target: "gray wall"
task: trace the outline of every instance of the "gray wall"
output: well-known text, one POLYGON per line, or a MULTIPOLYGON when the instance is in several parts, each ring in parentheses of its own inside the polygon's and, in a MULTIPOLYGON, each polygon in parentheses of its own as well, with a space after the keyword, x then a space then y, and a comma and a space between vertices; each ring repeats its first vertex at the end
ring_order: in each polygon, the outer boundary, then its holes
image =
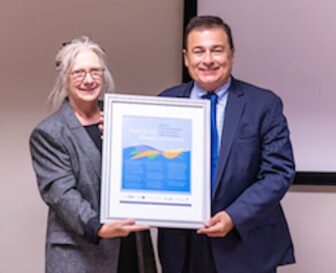
POLYGON ((29 0, 20 1, 0 0, 0 7, 0 146, 0 168, 1 180, 0 203, 0 272, 20 272, 35 273, 44 272, 44 242, 47 210, 38 193, 35 178, 32 170, 28 147, 28 138, 33 127, 48 114, 46 99, 54 81, 54 58, 62 43, 83 34, 89 35, 103 46, 109 56, 109 65, 116 82, 117 91, 121 93, 155 94, 167 87, 179 83, 181 79, 181 53, 182 0, 144 0, 140 1, 130 0, 103 0, 99 1, 79 0, 61 0, 57 1, 29 0))
POLYGON ((295 265, 286 266, 280 269, 278 273, 331 273, 336 272, 336 236, 335 232, 336 228, 336 219, 335 215, 336 203, 336 186, 301 186, 297 185, 292 187, 282 202, 284 207, 288 222, 293 236, 295 251, 297 262, 295 265))

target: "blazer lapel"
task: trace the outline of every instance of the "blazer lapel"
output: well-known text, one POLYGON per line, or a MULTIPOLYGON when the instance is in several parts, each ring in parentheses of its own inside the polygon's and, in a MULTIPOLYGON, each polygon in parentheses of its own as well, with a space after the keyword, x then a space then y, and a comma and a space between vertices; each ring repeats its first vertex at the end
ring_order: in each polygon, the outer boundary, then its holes
POLYGON ((187 83, 180 88, 182 88, 181 92, 178 92, 177 97, 188 98, 190 97, 191 91, 193 87, 194 83, 194 81, 191 81, 187 83))
POLYGON ((215 190, 213 191, 212 198, 213 198, 215 194, 224 171, 236 132, 239 123, 245 104, 243 97, 243 90, 239 86, 239 84, 236 80, 232 79, 231 87, 228 92, 228 99, 226 107, 225 114, 223 129, 222 133, 220 154, 219 155, 215 187, 215 190))
POLYGON ((65 101, 61 109, 62 114, 64 119, 72 133, 74 140, 81 148, 81 152, 85 153, 87 157, 91 158, 90 162, 93 166, 93 168, 98 177, 102 176, 101 175, 101 154, 93 142, 83 126, 80 123, 67 101, 65 101))

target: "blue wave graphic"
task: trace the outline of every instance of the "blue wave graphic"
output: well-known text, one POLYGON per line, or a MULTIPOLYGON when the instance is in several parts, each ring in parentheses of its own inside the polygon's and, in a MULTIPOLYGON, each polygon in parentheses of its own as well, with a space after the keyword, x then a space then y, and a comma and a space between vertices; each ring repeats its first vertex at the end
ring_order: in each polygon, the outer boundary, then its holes
POLYGON ((147 145, 138 145, 140 146, 127 147, 123 149, 122 182, 122 190, 166 191, 171 192, 181 192, 186 193, 190 192, 190 151, 181 151, 177 150, 169 151, 163 151, 147 145))

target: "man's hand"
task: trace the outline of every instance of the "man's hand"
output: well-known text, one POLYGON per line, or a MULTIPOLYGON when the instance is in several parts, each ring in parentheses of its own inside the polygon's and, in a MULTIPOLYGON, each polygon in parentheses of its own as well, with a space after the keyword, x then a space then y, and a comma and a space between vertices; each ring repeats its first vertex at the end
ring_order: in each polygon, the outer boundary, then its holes
POLYGON ((135 220, 131 219, 127 219, 125 220, 115 221, 109 222, 103 225, 98 232, 98 236, 102 238, 124 237, 128 236, 130 232, 135 232, 139 231, 148 230, 150 226, 142 225, 136 225, 135 220))
POLYGON ((234 224, 231 218, 225 211, 220 211, 222 212, 219 212, 211 218, 206 222, 204 227, 197 230, 198 235, 199 234, 204 234, 210 237, 223 237, 227 235, 234 227, 234 224))

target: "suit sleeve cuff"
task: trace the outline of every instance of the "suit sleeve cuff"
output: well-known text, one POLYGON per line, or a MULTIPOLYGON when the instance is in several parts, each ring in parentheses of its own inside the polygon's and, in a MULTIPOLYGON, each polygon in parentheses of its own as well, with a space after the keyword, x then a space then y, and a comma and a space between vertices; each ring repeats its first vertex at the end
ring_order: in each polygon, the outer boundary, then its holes
POLYGON ((98 244, 99 242, 100 237, 97 234, 102 225, 101 223, 100 225, 99 218, 97 217, 92 217, 88 222, 85 227, 84 237, 88 240, 87 241, 93 244, 98 244))

